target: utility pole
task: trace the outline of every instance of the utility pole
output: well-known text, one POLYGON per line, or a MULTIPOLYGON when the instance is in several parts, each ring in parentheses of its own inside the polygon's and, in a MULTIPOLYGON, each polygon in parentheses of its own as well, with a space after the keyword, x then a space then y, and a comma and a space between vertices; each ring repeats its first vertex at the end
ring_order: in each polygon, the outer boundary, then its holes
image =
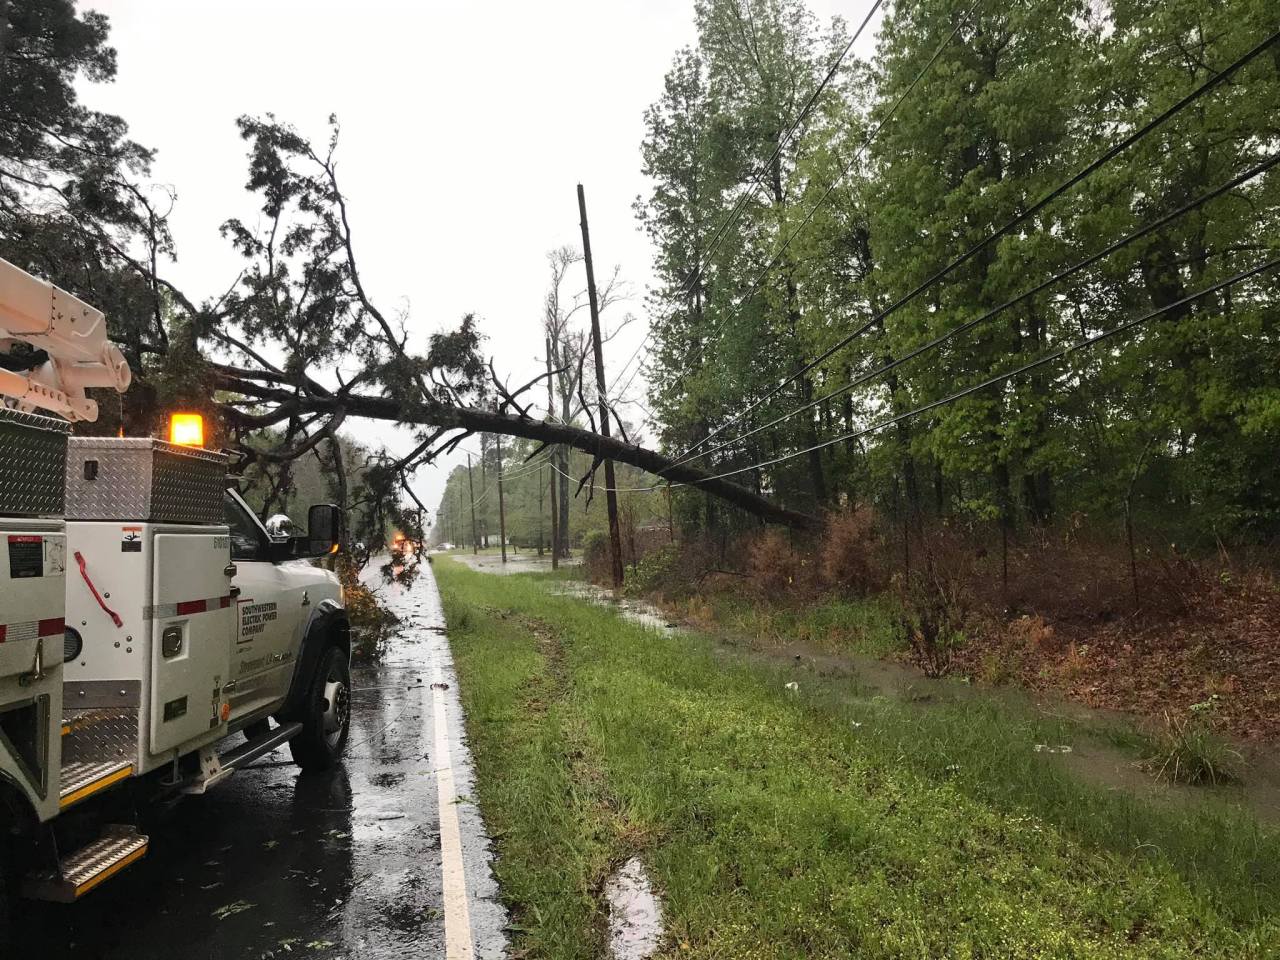
MULTIPOLYGON (((487 435, 481 432, 480 437, 480 463, 482 486, 482 501, 488 494, 486 464, 488 454, 487 435)), ((480 520, 481 533, 484 548, 488 550, 489 542, 487 523, 487 511, 483 511, 480 520)))
POLYGON ((500 539, 501 557, 504 565, 507 561, 505 526, 505 512, 503 488, 503 475, 501 434, 497 434, 496 439, 497 467, 497 485, 499 502, 500 524, 500 539))
MULTIPOLYGON (((555 465, 555 447, 549 452, 550 474, 551 523, 552 531, 551 541, 552 569, 557 569, 561 550, 559 539, 559 507, 557 495, 557 483, 558 477, 555 465)), ((545 338, 546 354, 548 406, 548 420, 555 417, 552 375, 551 338, 545 338)))
POLYGON ((542 483, 542 469, 540 466, 539 470, 538 493, 539 512, 538 513, 538 537, 537 552, 539 557, 542 557, 544 553, 544 538, 543 534, 544 530, 543 525, 544 487, 542 483))
POLYGON ((670 480, 666 482, 666 502, 668 517, 669 538, 671 543, 674 544, 675 540, 673 516, 672 493, 670 480))
MULTIPOLYGON (((587 280, 600 421, 599 427, 601 435, 606 439, 610 438, 609 411, 602 348, 602 338, 584 191, 582 184, 577 184, 577 192, 587 280)), ((623 581, 623 573, 615 474, 613 461, 605 458, 604 462, 613 585, 615 590, 620 589, 623 581)))
POLYGON ((467 459, 468 482, 470 494, 471 520, 473 547, 473 553, 478 555, 479 543, 477 532, 474 489, 471 460, 471 456, 468 452, 467 459))

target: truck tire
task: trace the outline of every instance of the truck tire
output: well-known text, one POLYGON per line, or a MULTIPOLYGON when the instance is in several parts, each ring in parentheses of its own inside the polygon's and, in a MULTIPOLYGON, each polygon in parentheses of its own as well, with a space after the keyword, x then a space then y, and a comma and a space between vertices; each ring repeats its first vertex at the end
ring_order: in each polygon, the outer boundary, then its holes
POLYGON ((0 868, 0 951, 7 955, 7 951, 15 946, 14 936, 12 928, 12 912, 8 879, 4 875, 4 870, 0 868))
POLYGON ((304 728, 289 742, 293 760, 305 771, 326 769, 334 763, 344 750, 349 735, 350 719, 350 673, 347 658, 342 649, 331 645, 320 658, 303 706, 301 720, 304 728))
POLYGON ((12 902, 17 890, 13 858, 13 845, 4 834, 6 826, 0 822, 0 956, 8 956, 8 951, 16 945, 16 935, 13 928, 14 906, 12 902))

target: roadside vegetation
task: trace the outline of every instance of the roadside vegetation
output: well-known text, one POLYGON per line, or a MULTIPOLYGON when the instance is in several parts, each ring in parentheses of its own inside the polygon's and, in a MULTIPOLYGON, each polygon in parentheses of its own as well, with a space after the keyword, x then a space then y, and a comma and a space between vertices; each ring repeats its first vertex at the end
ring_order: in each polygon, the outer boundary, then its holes
POLYGON ((799 673, 783 659, 743 656, 699 633, 664 634, 625 622, 612 610, 554 593, 555 584, 535 575, 488 577, 443 559, 436 563, 476 762, 478 798, 498 848, 495 868, 514 921, 518 956, 563 958, 600 956, 605 929, 600 894, 604 879, 628 856, 641 855, 665 900, 665 955, 697 957, 1270 957, 1280 944, 1280 836, 1210 795, 1186 805, 1157 803, 1085 783, 1063 761, 1061 746, 1099 741, 1139 745, 1112 731, 991 697, 888 697, 854 677, 799 673))
MULTIPOLYGON (((1222 737, 1265 743, 1280 739, 1280 686, 1275 681, 1280 655, 1280 582, 1265 550, 1192 556, 1173 548, 1149 546, 1130 554, 1122 543, 1108 543, 1069 528, 1050 528, 1003 545, 998 532, 982 526, 923 522, 903 530, 863 507, 831 513, 821 534, 804 537, 769 529, 720 540, 692 539, 655 548, 628 570, 627 593, 654 601, 674 619, 772 654, 838 657, 874 656, 909 665, 930 676, 953 676, 986 686, 1008 686, 1060 695, 1091 707, 1121 710, 1146 720, 1154 738, 1215 751, 1229 750, 1222 737)), ((599 583, 608 580, 606 548, 600 544, 586 552, 586 572, 599 583)), ((1197 781, 1187 764, 1171 764, 1163 774, 1197 781)))

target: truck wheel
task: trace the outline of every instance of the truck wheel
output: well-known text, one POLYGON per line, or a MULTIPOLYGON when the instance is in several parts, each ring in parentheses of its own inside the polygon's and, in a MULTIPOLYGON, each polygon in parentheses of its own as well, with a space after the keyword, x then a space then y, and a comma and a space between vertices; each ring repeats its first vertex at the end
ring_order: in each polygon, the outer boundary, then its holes
POLYGON ((15 945, 11 923, 11 909, 9 889, 9 884, 3 874, 4 870, 0 869, 0 951, 5 951, 15 945))
MULTIPOLYGON (((12 857, 14 844, 6 842, 7 838, 0 836, 0 955, 8 956, 7 951, 16 944, 16 936, 12 927, 14 913, 12 900, 17 889, 15 872, 12 857)), ((4 825, 0 823, 0 831, 4 831, 4 825)))
POLYGON ((304 770, 323 770, 330 766, 342 753, 349 735, 350 709, 350 676, 347 658, 339 647, 331 646, 321 658, 311 684, 303 710, 303 730, 290 741, 291 753, 295 762, 304 770))

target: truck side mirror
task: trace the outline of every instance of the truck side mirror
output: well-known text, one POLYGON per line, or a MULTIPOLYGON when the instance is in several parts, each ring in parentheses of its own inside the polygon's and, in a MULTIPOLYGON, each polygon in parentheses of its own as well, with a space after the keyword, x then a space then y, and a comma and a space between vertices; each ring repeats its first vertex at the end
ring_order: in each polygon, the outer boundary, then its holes
POLYGON ((308 516, 307 553, 312 556, 322 556, 336 551, 340 543, 342 525, 341 509, 333 504, 316 504, 309 507, 308 516))
POLYGON ((340 542, 342 527, 342 511, 338 506, 331 504, 318 504, 310 507, 308 513, 308 530, 304 536, 291 536, 284 540, 274 540, 269 544, 270 558, 275 562, 322 557, 336 552, 340 542))

